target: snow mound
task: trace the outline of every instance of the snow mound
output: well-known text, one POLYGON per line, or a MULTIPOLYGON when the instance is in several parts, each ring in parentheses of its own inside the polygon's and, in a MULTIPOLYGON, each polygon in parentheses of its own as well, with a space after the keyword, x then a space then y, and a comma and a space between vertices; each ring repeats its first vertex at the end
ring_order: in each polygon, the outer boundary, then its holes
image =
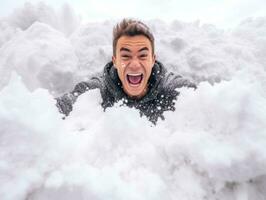
POLYGON ((1 89, 9 80, 12 70, 15 70, 22 78, 28 88, 32 90, 39 88, 45 88, 57 95, 65 92, 74 85, 75 72, 78 68, 77 64, 78 60, 71 44, 64 36, 63 34, 57 31, 46 24, 38 22, 36 22, 25 31, 22 32, 8 42, 3 45, 0 50, 1 57, 0 60, 0 71, 2 78, 0 82, 1 89))
POLYGON ((88 199, 177 199, 229 199, 233 196, 246 196, 252 199, 259 199, 266 195, 261 188, 265 187, 266 177, 266 152, 264 148, 266 144, 266 98, 262 96, 260 87, 257 83, 251 84, 246 87, 241 79, 228 82, 224 81, 216 86, 212 86, 208 83, 201 83, 198 90, 183 89, 176 105, 177 112, 167 112, 165 121, 160 121, 156 127, 144 117, 140 117, 137 110, 125 107, 118 103, 104 113, 101 107, 101 98, 98 90, 89 91, 81 96, 74 106, 74 110, 68 118, 61 120, 61 115, 57 111, 53 97, 45 89, 38 89, 32 92, 27 89, 19 77, 13 74, 10 83, 0 93, 1 144, 0 164, 1 184, 0 195, 2 199, 88 199), (9 192, 11 187, 13 192, 9 192))
POLYGON ((58 30, 63 32, 66 36, 69 36, 79 27, 80 23, 80 17, 76 15, 75 11, 68 4, 64 4, 61 9, 62 10, 55 10, 51 7, 43 2, 35 3, 35 4, 28 2, 26 2, 23 7, 19 8, 16 9, 7 19, 8 21, 12 26, 20 28, 21 30, 25 30, 29 28, 33 23, 38 22, 44 23, 49 25, 58 30))

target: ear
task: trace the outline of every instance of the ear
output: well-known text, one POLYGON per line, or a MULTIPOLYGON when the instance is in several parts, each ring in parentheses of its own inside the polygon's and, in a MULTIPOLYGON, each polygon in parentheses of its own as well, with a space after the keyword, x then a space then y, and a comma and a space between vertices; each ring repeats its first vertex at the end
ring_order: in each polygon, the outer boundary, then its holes
POLYGON ((154 54, 153 54, 152 58, 153 66, 155 63, 156 59, 156 55, 154 54))
POLYGON ((116 58, 117 57, 113 56, 112 57, 113 66, 116 68, 116 58))

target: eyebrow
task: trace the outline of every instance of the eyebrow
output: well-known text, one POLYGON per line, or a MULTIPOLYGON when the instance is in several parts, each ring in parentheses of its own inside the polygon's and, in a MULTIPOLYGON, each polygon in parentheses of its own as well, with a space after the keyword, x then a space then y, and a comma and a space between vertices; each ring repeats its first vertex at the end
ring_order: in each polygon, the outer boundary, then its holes
POLYGON ((146 47, 144 47, 142 48, 137 52, 139 52, 146 50, 148 51, 150 50, 146 47))
MULTIPOLYGON (((127 48, 123 47, 120 49, 120 52, 123 51, 131 52, 131 50, 127 48)), ((148 51, 149 49, 146 47, 144 47, 139 50, 137 51, 140 52, 146 50, 148 51)))
POLYGON ((131 52, 130 49, 128 49, 124 47, 123 46, 120 50, 120 51, 124 51, 131 52))

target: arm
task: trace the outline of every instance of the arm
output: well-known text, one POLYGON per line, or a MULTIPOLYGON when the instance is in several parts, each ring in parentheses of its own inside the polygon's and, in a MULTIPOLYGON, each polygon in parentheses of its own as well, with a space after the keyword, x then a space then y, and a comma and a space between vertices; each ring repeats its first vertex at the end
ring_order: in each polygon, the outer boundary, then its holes
POLYGON ((197 89, 197 85, 189 80, 182 77, 182 76, 174 74, 175 73, 171 72, 167 74, 166 79, 166 84, 169 89, 174 89, 184 87, 192 88, 197 89))
POLYGON ((101 86, 101 81, 99 77, 94 77, 89 80, 90 81, 82 82, 78 83, 75 87, 74 90, 69 93, 67 93, 60 97, 56 98, 57 103, 56 104, 57 108, 58 108, 60 113, 62 113, 67 116, 68 116, 71 111, 72 111, 73 105, 76 101, 78 97, 79 96, 87 91, 91 89, 100 88, 101 86))

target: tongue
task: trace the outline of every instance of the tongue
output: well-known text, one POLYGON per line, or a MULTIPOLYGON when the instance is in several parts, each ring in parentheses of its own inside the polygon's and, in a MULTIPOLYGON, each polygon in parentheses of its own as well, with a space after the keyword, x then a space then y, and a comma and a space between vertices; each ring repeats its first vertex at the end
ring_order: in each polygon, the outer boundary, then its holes
POLYGON ((137 76, 132 76, 128 75, 128 79, 131 84, 139 84, 141 82, 142 76, 141 75, 137 76))

